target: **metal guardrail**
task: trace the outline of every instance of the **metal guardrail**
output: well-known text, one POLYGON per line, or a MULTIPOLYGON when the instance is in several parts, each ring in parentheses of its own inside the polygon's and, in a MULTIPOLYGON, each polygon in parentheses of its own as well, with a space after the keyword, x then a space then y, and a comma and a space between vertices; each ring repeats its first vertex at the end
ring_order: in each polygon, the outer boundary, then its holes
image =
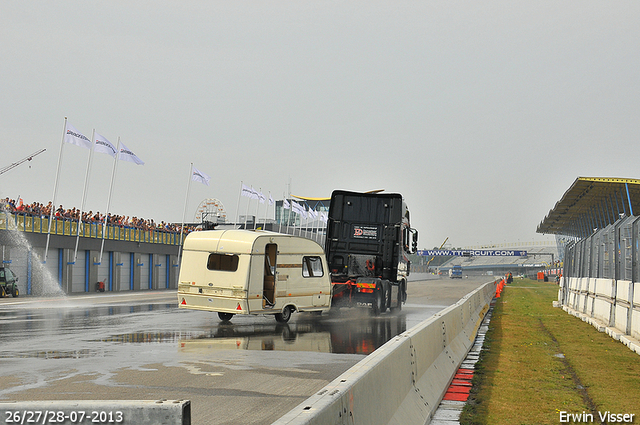
POLYGON ((580 278, 606 278, 618 280, 628 280, 636 282, 640 281, 640 250, 636 248, 640 240, 640 217, 631 216, 622 218, 602 229, 597 229, 588 237, 568 244, 565 250, 564 276, 580 278))
MULTIPOLYGON (((124 226, 106 225, 104 238, 110 240, 177 245, 180 243, 180 234, 161 230, 146 230, 124 226)), ((6 221, 13 219, 17 230, 30 233, 38 233, 47 234, 49 227, 49 218, 33 216, 28 214, 10 213, 5 214, 0 214, 0 230, 8 230, 13 227, 6 221)), ((76 236, 78 233, 78 222, 66 219, 54 219, 51 225, 51 235, 76 236)), ((103 237, 103 227, 102 223, 81 223, 80 232, 80 237, 102 239, 103 237)))

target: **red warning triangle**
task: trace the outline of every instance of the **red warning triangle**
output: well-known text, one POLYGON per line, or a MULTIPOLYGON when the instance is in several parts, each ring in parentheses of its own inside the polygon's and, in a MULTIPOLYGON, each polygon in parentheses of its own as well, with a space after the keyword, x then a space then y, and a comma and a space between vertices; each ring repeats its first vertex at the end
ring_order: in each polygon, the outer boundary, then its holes
POLYGON ((186 301, 183 297, 181 304, 182 305, 186 305, 186 301))
POLYGON ((238 304, 236 310, 242 310, 242 309, 239 303, 238 304))

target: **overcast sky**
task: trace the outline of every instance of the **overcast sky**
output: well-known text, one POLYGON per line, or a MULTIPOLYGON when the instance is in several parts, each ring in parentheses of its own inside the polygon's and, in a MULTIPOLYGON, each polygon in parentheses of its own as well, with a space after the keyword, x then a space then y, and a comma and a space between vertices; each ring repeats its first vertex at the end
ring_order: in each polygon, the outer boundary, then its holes
MULTIPOLYGON (((0 168, 45 147, 46 153, 0 176, 0 196, 43 202, 51 200, 65 117, 89 138, 93 128, 115 144, 118 137, 146 163, 142 166, 120 162, 110 210, 115 213, 180 223, 191 163, 212 177, 210 186, 192 182, 186 219, 191 220, 199 203, 208 197, 221 200, 231 220, 236 217, 241 181, 281 200, 290 181, 293 195, 328 197, 335 188, 362 191, 380 189, 403 194, 412 212, 412 225, 420 231, 420 248, 438 247, 447 236, 453 246, 554 239, 535 234, 536 227, 578 176, 639 178, 640 118, 640 3, 636 1, 384 1, 107 1, 0 1, 0 168)), ((66 207, 80 207, 88 150, 68 144, 64 146, 58 201, 66 207)), ((86 209, 105 211, 112 161, 108 155, 95 154, 86 209)), ((242 198, 240 213, 244 215, 248 199, 242 198)))

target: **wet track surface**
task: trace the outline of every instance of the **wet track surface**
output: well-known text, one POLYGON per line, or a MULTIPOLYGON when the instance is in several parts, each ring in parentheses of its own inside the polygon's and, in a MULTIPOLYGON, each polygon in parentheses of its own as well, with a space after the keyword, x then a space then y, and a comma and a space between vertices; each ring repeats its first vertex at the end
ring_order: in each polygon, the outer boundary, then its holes
POLYGON ((193 423, 271 423, 394 336, 408 329, 453 303, 489 279, 485 277, 452 281, 448 279, 427 280, 428 276, 417 276, 420 280, 409 283, 409 299, 401 312, 372 317, 366 309, 345 309, 318 317, 311 314, 294 314, 288 324, 277 323, 272 316, 235 316, 230 324, 221 322, 215 313, 177 309, 176 291, 154 291, 142 293, 91 294, 61 298, 4 298, 0 303, 0 400, 127 399, 132 400, 191 399, 193 423))

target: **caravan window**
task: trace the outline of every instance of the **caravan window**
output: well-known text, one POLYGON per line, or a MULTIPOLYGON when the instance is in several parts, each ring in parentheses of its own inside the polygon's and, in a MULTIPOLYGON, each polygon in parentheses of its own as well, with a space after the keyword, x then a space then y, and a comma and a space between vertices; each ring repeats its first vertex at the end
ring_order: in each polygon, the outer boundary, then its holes
POLYGON ((208 258, 207 267, 209 270, 224 271, 229 271, 233 272, 237 271, 239 258, 238 255, 211 253, 208 258))
POLYGON ((302 271, 303 277, 323 277, 323 270, 322 265, 321 258, 317 256, 309 257, 305 256, 303 259, 303 269, 302 271))

